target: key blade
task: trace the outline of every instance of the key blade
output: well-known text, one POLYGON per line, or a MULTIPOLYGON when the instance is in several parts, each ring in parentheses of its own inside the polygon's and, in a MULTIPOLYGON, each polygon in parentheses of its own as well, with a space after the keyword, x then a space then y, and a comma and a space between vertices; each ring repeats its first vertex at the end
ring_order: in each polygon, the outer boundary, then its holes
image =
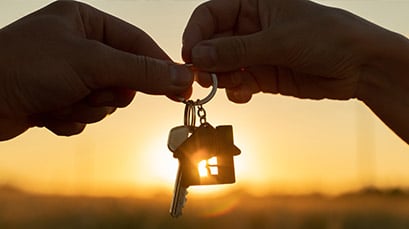
POLYGON ((175 218, 177 218, 181 216, 183 212, 184 211, 182 211, 187 200, 186 197, 187 193, 186 189, 183 189, 183 191, 181 191, 179 196, 177 197, 176 201, 173 201, 172 207, 170 211, 170 215, 175 218))
POLYGON ((179 166, 179 167, 175 184, 174 193, 171 205, 170 211, 170 215, 175 218, 176 218, 182 215, 182 210, 184 206, 186 201, 187 189, 181 182, 182 182, 182 173, 181 166, 179 166))

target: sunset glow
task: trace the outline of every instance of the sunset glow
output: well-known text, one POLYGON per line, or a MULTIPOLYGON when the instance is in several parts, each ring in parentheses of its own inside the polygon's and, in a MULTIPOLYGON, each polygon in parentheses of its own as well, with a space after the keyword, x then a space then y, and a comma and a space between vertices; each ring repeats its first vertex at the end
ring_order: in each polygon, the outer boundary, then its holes
MULTIPOLYGON (((227 100, 224 90, 220 89, 214 99, 204 106, 207 113, 207 120, 213 125, 233 125, 234 145, 240 148, 241 154, 234 158, 235 165, 236 183, 219 186, 191 187, 188 195, 217 194, 241 190, 257 195, 265 195, 271 193, 301 193, 320 192, 335 194, 370 185, 384 187, 409 186, 409 147, 390 130, 362 103, 356 100, 344 101, 323 101, 302 100, 279 95, 256 94, 248 104, 234 104, 227 100)), ((178 165, 178 161, 168 149, 167 142, 169 131, 173 127, 183 125, 184 104, 172 101, 164 96, 151 96, 137 93, 134 101, 126 108, 118 110, 101 122, 90 125, 78 136, 68 138, 55 136, 45 129, 35 128, 12 140, 0 143, 0 184, 13 184, 38 193, 78 194, 102 196, 152 196, 172 193, 178 165)), ((182 62, 180 55, 182 33, 190 14, 202 1, 196 0, 178 1, 174 0, 152 1, 143 0, 133 1, 122 0, 112 1, 85 1, 144 30, 177 62, 182 62)), ((329 0, 320 2, 349 10, 385 27, 403 34, 409 34, 408 1, 374 1, 369 4, 365 1, 341 1, 329 0)), ((9 0, 0 2, 0 23, 2 27, 52 1, 42 0, 20 1, 9 0)), ((198 170, 201 176, 218 175, 217 157, 198 163, 198 170)), ((237 206, 236 197, 231 197, 217 208, 202 213, 204 217, 221 214, 237 206)), ((195 85, 193 99, 201 97, 200 90, 207 94, 209 89, 202 89, 195 85)))

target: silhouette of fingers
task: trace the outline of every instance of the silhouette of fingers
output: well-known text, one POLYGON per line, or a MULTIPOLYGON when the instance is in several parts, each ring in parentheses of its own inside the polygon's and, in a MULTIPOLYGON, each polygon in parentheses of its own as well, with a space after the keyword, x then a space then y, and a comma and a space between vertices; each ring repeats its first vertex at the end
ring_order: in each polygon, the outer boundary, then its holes
POLYGON ((51 131, 57 135, 62 136, 69 136, 76 135, 80 133, 85 129, 86 125, 87 124, 76 122, 64 121, 53 119, 47 119, 49 120, 44 120, 44 126, 51 131))

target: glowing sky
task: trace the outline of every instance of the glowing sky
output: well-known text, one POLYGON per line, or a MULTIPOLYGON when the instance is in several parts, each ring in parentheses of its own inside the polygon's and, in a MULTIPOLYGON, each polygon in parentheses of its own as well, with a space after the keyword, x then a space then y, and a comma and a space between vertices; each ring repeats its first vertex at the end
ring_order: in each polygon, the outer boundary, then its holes
MULTIPOLYGON (((409 186, 409 147, 391 131, 359 101, 320 101, 302 100, 276 95, 261 94, 254 96, 250 103, 243 105, 231 104, 220 89, 215 99, 205 105, 210 123, 215 125, 226 124, 233 125, 236 145, 241 148, 242 154, 235 159, 237 184, 226 189, 249 187, 248 191, 257 194, 272 192, 285 192, 296 193, 314 191, 336 193, 369 184, 384 186, 409 186)), ((54 192, 67 194, 80 193, 102 195, 147 195, 172 189, 177 163, 166 146, 168 132, 173 126, 181 125, 184 105, 173 102, 164 97, 138 94, 133 103, 125 109, 121 109, 101 122, 89 126, 81 135, 68 138, 55 136, 44 129, 33 129, 12 140, 0 143, 0 183, 13 183, 30 190, 49 193, 54 192)), ((203 1, 191 0, 103 0, 86 2, 125 20, 147 31, 174 60, 180 62, 181 35, 192 10, 203 1)), ((385 27, 409 36, 409 2, 405 0, 399 1, 367 1, 319 1, 324 4, 342 7, 385 27)), ((20 17, 45 5, 51 1, 29 0, 1 0, 0 27, 5 26, 20 17)), ((194 97, 203 97, 209 90, 195 87, 194 97)))

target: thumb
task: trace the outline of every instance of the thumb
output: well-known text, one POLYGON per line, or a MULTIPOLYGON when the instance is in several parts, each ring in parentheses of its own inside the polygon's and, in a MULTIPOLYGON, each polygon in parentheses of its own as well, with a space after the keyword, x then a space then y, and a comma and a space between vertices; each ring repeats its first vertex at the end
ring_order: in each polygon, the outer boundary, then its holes
POLYGON ((202 70, 216 72, 231 71, 257 64, 257 65, 267 63, 268 58, 266 50, 265 37, 262 31, 258 33, 242 36, 223 37, 204 41, 195 46, 192 50, 192 62, 194 65, 202 70))
POLYGON ((98 44, 99 48, 88 48, 94 50, 86 53, 90 56, 81 58, 79 69, 81 74, 80 75, 88 88, 95 89, 110 88, 114 87, 125 88, 143 92, 148 94, 161 95, 178 95, 186 93, 190 88, 193 82, 193 75, 187 67, 169 61, 161 60, 141 55, 137 55, 108 47, 102 44, 98 44))

